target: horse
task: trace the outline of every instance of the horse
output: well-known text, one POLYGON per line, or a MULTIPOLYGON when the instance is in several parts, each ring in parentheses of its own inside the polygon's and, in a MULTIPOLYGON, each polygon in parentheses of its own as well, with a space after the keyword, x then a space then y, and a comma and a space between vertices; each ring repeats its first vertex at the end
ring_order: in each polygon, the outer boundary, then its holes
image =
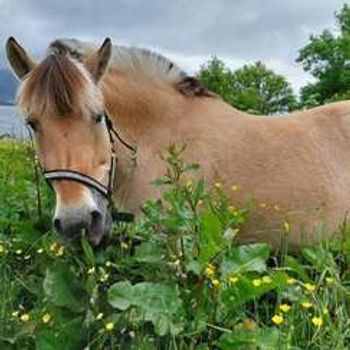
POLYGON ((41 166, 55 193, 56 201, 53 219, 54 230, 68 238, 85 228, 91 242, 97 246, 112 227, 106 192, 110 192, 118 207, 139 216, 141 203, 148 198, 160 198, 163 190, 152 185, 152 181, 163 174, 166 167, 160 156, 170 143, 185 144, 184 158, 201 165, 198 175, 209 184, 221 183, 238 191, 228 191, 228 195, 236 205, 245 205, 250 199, 254 203, 247 221, 236 236, 239 243, 267 242, 278 250, 287 232, 289 249, 298 250, 302 247, 331 237, 346 217, 350 202, 350 102, 340 102, 283 116, 253 116, 237 110, 203 87, 197 79, 188 75, 175 64, 163 56, 145 49, 116 46, 107 38, 101 46, 73 39, 58 39, 50 44, 47 56, 37 64, 30 55, 12 36, 6 43, 7 57, 14 72, 21 81, 17 100, 28 124, 34 130, 36 149, 41 166), (118 155, 118 162, 113 165, 114 154, 118 155), (131 153, 137 148, 137 160, 131 153), (115 142, 115 134, 122 142, 115 142))

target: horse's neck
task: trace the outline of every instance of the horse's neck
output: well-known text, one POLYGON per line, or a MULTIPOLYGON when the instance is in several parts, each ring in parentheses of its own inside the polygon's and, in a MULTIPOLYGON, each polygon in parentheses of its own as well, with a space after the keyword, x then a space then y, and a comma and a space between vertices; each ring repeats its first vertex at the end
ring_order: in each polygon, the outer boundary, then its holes
POLYGON ((142 142, 143 138, 147 137, 152 131, 161 129, 165 126, 169 129, 171 124, 170 119, 181 113, 182 103, 182 97, 170 86, 151 81, 147 81, 136 76, 128 76, 112 72, 105 77, 102 83, 102 88, 106 106, 113 121, 121 131, 124 134, 132 139, 135 143, 142 142))

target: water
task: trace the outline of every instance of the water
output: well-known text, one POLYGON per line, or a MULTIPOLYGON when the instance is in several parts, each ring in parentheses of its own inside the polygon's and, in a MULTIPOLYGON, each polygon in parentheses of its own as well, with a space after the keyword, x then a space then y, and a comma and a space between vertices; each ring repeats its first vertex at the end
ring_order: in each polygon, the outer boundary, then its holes
POLYGON ((12 106, 0 106, 0 137, 9 137, 21 139, 28 138, 28 133, 24 123, 24 120, 19 111, 16 107, 12 106))

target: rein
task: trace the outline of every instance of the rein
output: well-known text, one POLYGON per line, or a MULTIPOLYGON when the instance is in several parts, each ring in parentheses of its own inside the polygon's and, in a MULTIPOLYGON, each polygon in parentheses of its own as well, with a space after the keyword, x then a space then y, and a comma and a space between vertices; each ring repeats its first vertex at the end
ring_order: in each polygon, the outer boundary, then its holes
POLYGON ((131 151, 133 156, 135 157, 137 153, 137 148, 128 143, 122 138, 114 127, 110 118, 107 113, 104 113, 104 117, 109 136, 109 138, 112 150, 112 154, 110 162, 110 168, 108 174, 108 184, 107 186, 95 179, 85 174, 75 170, 65 169, 56 169, 48 171, 42 170, 43 176, 51 187, 51 181, 56 181, 65 180, 74 181, 93 189, 97 191, 107 199, 109 203, 108 205, 113 219, 120 222, 130 222, 134 220, 134 216, 132 213, 120 212, 116 209, 112 198, 112 194, 117 158, 114 152, 115 138, 126 148, 131 151))

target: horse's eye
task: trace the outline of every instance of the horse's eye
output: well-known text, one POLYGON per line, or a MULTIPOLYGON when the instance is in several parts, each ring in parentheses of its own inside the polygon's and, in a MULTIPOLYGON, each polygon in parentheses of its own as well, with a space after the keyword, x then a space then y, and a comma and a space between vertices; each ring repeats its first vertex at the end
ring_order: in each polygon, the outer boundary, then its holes
POLYGON ((26 123, 33 131, 37 131, 38 125, 39 124, 35 121, 30 119, 26 121, 26 123))
POLYGON ((97 124, 101 123, 103 119, 103 114, 101 114, 97 115, 94 119, 94 123, 97 124))

